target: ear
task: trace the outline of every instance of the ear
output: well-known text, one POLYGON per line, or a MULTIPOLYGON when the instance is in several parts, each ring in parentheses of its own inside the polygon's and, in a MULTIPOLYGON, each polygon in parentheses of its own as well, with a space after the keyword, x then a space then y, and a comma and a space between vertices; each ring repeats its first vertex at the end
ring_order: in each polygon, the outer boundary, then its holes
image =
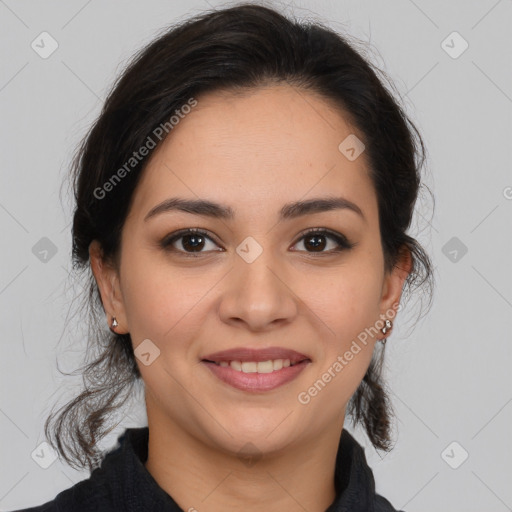
POLYGON ((91 268, 100 292, 101 299, 106 315, 107 325, 111 327, 112 317, 116 318, 118 325, 115 329, 116 333, 123 334, 129 332, 127 328, 127 321, 125 311, 125 307, 121 290, 118 270, 110 263, 104 259, 103 252, 101 245, 97 240, 93 240, 89 246, 89 253, 91 268))
POLYGON ((382 290, 381 303, 380 307, 382 318, 388 318, 393 320, 396 315, 402 292, 405 281, 412 269, 412 265, 413 261, 410 249, 404 245, 399 252, 399 258, 392 270, 385 276, 382 290), (388 313, 393 310, 393 317, 388 313))

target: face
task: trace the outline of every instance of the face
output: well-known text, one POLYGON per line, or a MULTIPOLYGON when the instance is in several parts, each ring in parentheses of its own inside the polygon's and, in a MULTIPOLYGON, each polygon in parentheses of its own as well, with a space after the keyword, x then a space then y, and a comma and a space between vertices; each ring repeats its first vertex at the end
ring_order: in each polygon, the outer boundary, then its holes
POLYGON ((341 112, 314 94, 282 85, 255 90, 241 97, 215 92, 197 98, 197 104, 152 156, 137 187, 123 230, 119 268, 112 268, 100 261, 97 243, 91 245, 91 262, 109 320, 116 315, 119 333, 130 333, 135 351, 147 354, 137 362, 145 384, 148 420, 175 431, 179 431, 215 449, 235 453, 249 440, 263 453, 314 441, 322 432, 341 432, 346 405, 367 371, 382 322, 381 316, 398 304, 406 272, 385 273, 379 226, 377 197, 369 176, 365 153, 350 161, 337 147, 349 135, 363 136, 346 122, 341 112), (306 357, 299 370, 288 368, 263 374, 241 372, 247 379, 236 378, 234 386, 218 376, 237 371, 203 361, 212 353, 236 348, 265 349, 269 347, 295 351, 306 357), (157 206, 172 198, 215 203, 231 211, 232 216, 220 216, 212 207, 195 212, 157 206), (282 207, 300 201, 343 198, 346 207, 306 209, 282 207), (277 386, 280 370, 293 378, 277 386), (185 232, 197 228, 201 233, 185 232))

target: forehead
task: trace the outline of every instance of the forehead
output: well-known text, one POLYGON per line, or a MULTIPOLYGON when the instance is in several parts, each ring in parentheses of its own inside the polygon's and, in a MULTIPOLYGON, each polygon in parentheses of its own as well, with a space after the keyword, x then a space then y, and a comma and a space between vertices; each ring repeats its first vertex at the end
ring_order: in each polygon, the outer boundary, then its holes
POLYGON ((365 152, 351 162, 340 150, 339 145, 349 137, 363 138, 362 134, 350 124, 341 109, 314 93, 286 85, 278 85, 251 90, 242 94, 234 94, 227 91, 207 93, 196 98, 197 104, 188 114, 184 115, 151 157, 136 190, 133 207, 148 210, 157 202, 173 196, 209 198, 233 206, 235 210, 247 207, 261 207, 266 204, 273 204, 275 209, 284 202, 325 194, 341 195, 357 203, 376 202, 373 186, 369 177, 365 152))

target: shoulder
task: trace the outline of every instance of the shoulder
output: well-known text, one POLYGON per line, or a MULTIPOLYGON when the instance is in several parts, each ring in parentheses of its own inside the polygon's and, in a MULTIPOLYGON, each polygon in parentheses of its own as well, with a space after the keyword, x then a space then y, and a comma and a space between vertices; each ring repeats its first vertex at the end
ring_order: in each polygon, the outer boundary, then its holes
POLYGON ((120 481, 119 469, 123 462, 121 449, 126 437, 127 430, 118 439, 118 444, 105 454, 101 465, 92 472, 89 477, 60 492, 54 499, 38 506, 16 510, 11 512, 94 512, 116 510, 115 502, 118 497, 119 479, 120 481))
MULTIPOLYGON (((100 510, 110 510, 107 505, 112 505, 111 496, 96 479, 90 477, 87 479, 79 482, 70 488, 61 492, 52 500, 41 505, 23 509, 16 510, 11 512, 97 512, 100 510)), ((116 510, 112 506, 111 510, 116 510)))
POLYGON ((374 505, 374 512, 405 512, 402 510, 398 510, 393 507, 393 506, 387 499, 380 495, 376 494, 375 496, 374 505))
POLYGON ((147 458, 149 431, 148 426, 139 428, 128 428, 118 439, 118 445, 105 454, 100 467, 94 469, 89 478, 78 483, 57 495, 55 499, 39 506, 11 512, 116 512, 123 510, 166 510, 180 512, 181 510, 174 501, 157 483, 145 467, 144 463, 147 458))
POLYGON ((92 485, 89 478, 60 493, 52 500, 47 502, 42 505, 11 511, 15 512, 97 512, 100 510, 105 510, 105 502, 98 499, 97 487, 92 485))
POLYGON ((343 429, 337 456, 336 473, 337 488, 341 491, 335 505, 327 512, 368 512, 405 512, 394 508, 390 501, 377 493, 373 472, 366 459, 365 450, 350 433, 347 429, 343 429))

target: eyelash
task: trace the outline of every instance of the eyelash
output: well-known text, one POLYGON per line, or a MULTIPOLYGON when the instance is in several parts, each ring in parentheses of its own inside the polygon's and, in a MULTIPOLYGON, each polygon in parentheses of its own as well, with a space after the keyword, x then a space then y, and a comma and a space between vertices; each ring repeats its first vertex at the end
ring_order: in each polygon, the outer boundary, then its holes
MULTIPOLYGON (((330 230, 322 228, 310 228, 300 234, 300 238, 292 245, 295 245, 309 235, 325 236, 332 239, 338 244, 338 248, 327 251, 313 252, 315 251, 295 251, 298 252, 305 252, 309 254, 327 255, 337 253, 354 248, 358 244, 349 242, 345 236, 330 230)), ((185 236, 191 234, 203 236, 216 243, 210 235, 204 230, 196 228, 187 228, 173 233, 164 238, 160 244, 162 248, 170 252, 178 253, 188 257, 197 257, 207 251, 189 252, 173 248, 172 244, 176 241, 185 236)))

